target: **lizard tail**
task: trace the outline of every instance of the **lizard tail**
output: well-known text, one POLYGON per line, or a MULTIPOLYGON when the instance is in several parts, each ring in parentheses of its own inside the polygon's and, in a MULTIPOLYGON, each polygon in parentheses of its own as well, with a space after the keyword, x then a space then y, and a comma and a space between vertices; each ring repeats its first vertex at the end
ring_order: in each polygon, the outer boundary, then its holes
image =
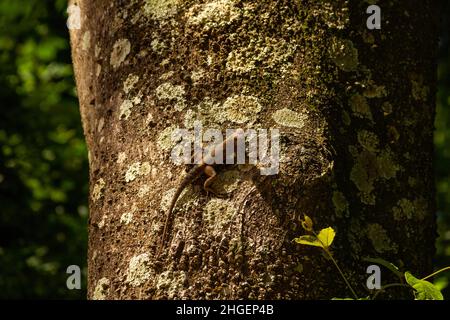
POLYGON ((160 254, 164 246, 167 233, 169 226, 171 215, 172 212, 174 208, 178 198, 184 189, 180 188, 179 188, 174 195, 169 207, 168 212, 167 210, 166 217, 164 223, 163 236, 162 234, 161 242, 160 246, 158 250, 157 256, 160 256, 160 254))
POLYGON ((168 210, 166 214, 166 218, 164 224, 163 234, 162 236, 160 248, 159 247, 157 254, 158 258, 164 246, 166 238, 167 232, 169 228, 172 212, 178 199, 186 186, 196 178, 204 167, 202 163, 202 165, 198 165, 191 170, 183 180, 180 184, 175 193, 173 197, 168 210))

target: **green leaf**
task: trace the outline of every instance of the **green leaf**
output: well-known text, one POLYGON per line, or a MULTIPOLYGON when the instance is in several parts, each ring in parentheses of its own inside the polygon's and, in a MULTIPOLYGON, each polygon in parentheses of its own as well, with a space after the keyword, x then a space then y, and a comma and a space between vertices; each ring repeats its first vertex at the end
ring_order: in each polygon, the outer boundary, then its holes
POLYGON ((301 222, 303 229, 309 232, 312 232, 313 230, 313 222, 311 218, 309 216, 305 215, 304 218, 303 222, 302 220, 301 222))
POLYGON ((381 258, 376 258, 366 257, 361 260, 372 263, 379 264, 387 268, 391 271, 397 276, 401 279, 403 279, 403 274, 404 273, 400 272, 399 268, 390 262, 387 261, 381 258))
POLYGON ((318 239, 323 245, 323 247, 327 248, 331 245, 333 241, 335 236, 335 232, 333 228, 329 227, 325 229, 323 229, 319 232, 318 239))
POLYGON ((331 245, 333 241, 335 236, 335 232, 333 228, 329 227, 328 228, 322 229, 317 236, 318 237, 311 235, 305 235, 301 236, 298 238, 294 239, 294 241, 300 244, 301 244, 320 247, 326 249, 331 245))
POLYGON ((443 296, 441 292, 431 283, 425 280, 421 280, 416 278, 409 272, 405 272, 405 277, 406 281, 411 287, 415 289, 415 300, 443 300, 443 296))
POLYGON ((303 235, 299 237, 294 239, 294 241, 300 244, 308 245, 312 246, 323 247, 321 243, 317 238, 316 236, 310 235, 303 235))

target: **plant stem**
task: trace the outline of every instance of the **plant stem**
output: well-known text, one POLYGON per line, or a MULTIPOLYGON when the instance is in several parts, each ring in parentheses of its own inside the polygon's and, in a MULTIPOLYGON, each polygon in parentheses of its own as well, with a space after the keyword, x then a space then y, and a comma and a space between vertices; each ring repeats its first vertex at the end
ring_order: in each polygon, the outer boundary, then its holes
POLYGON ((334 258, 329 250, 324 248, 325 251, 333 262, 336 267, 341 275, 341 276, 352 293, 355 299, 358 299, 358 297, 356 293, 351 286, 343 272, 338 265, 336 260, 334 258))
POLYGON ((384 286, 383 286, 378 290, 377 291, 373 296, 371 300, 375 300, 379 293, 380 293, 391 287, 406 287, 410 289, 412 289, 412 287, 408 285, 401 283, 391 283, 393 284, 388 284, 384 286))
POLYGON ((425 277, 420 280, 425 280, 434 276, 444 271, 449 270, 450 270, 450 266, 446 267, 445 267, 425 277))
POLYGON ((319 238, 315 232, 313 232, 313 233, 321 244, 322 244, 322 247, 328 256, 332 261, 336 267, 339 272, 341 276, 352 293, 355 299, 359 299, 356 293, 348 281, 345 275, 338 265, 336 260, 334 258, 331 253, 325 245, 319 238))

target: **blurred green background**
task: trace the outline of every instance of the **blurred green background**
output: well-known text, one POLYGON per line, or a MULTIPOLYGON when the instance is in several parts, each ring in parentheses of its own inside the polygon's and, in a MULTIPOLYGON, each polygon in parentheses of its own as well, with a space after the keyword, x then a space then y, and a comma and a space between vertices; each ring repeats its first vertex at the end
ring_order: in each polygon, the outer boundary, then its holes
MULTIPOLYGON (((68 31, 66 27, 66 0, 0 0, 0 228, 0 298, 84 299, 86 295, 86 277, 88 173, 87 153, 82 131, 71 64, 68 31), (79 265, 83 271, 82 290, 67 290, 66 285, 66 268, 70 265, 79 265)), ((450 78, 449 27, 450 6, 448 4, 443 18, 439 68, 439 85, 435 140, 436 150, 436 181, 438 193, 438 220, 440 237, 437 242, 436 269, 450 265, 450 78)), ((435 281, 444 291, 444 296, 450 300, 450 292, 447 284, 450 278, 450 272, 438 277, 435 281)))
POLYGON ((66 286, 66 268, 70 265, 79 265, 86 273, 88 174, 87 153, 82 131, 71 62, 68 30, 66 26, 67 0, 0 0, 0 226, 0 298, 86 298, 86 286, 83 281, 82 290, 68 290, 66 286))

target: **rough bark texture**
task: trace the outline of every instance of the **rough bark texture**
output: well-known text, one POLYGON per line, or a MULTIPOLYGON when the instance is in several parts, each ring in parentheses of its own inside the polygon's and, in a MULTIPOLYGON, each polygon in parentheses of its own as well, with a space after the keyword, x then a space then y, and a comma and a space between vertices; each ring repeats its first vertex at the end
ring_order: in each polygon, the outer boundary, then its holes
MULTIPOLYGON (((294 244, 291 239, 304 233, 299 222, 303 213, 312 217, 317 229, 331 225, 337 232, 332 251, 359 294, 365 296, 366 266, 363 257, 381 257, 420 275, 430 271, 435 239, 435 215, 432 157, 432 139, 436 84, 437 0, 377 1, 383 12, 382 31, 368 30, 366 24, 368 1, 252 1, 230 0, 189 1, 173 0, 77 0, 82 16, 81 30, 71 30, 71 42, 82 118, 90 156, 89 299, 111 299, 206 298, 210 299, 261 298, 311 299, 351 296, 334 267, 317 249, 294 244), (250 165, 226 166, 220 173, 216 187, 231 194, 223 200, 208 195, 200 189, 200 181, 187 189, 177 204, 167 248, 158 260, 155 256, 163 229, 164 213, 185 168, 170 162, 171 132, 177 127, 191 128, 194 120, 201 120, 206 128, 280 128, 282 160, 279 175, 263 178, 250 165)), ((387 271, 381 276, 387 281, 387 271)))

